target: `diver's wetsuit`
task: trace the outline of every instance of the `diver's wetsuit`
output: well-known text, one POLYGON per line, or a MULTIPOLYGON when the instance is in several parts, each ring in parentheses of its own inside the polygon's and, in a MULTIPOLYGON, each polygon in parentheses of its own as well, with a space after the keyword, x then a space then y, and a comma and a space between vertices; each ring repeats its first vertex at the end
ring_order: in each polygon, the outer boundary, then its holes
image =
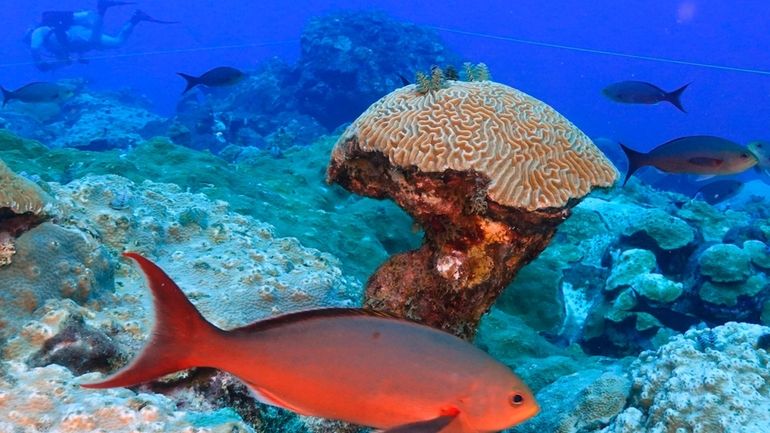
POLYGON ((35 65, 42 70, 48 70, 71 63, 70 54, 75 53, 80 56, 89 51, 94 50, 120 47, 125 43, 137 24, 143 21, 164 22, 152 19, 144 12, 137 10, 129 21, 125 23, 116 35, 108 35, 103 33, 103 20, 105 12, 109 7, 121 5, 132 4, 131 2, 100 0, 97 7, 98 11, 47 11, 42 14, 41 24, 31 31, 29 35, 29 43, 35 65), (52 55, 57 59, 53 62, 44 60, 44 54, 52 55))
POLYGON ((42 14, 40 26, 44 26, 52 28, 54 34, 61 45, 66 47, 68 44, 67 31, 75 22, 75 12, 71 11, 46 11, 42 14))

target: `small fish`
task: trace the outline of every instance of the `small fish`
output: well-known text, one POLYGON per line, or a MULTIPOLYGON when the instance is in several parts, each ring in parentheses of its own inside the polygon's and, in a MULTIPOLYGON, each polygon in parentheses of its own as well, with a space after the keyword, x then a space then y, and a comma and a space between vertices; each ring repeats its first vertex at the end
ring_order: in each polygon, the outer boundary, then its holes
POLYGON ((701 198, 708 203, 714 205, 738 194, 744 185, 741 181, 733 179, 725 179, 712 182, 705 185, 698 190, 695 197, 697 198, 701 198))
POLYGON ((13 91, 0 87, 3 95, 3 107, 11 100, 16 100, 27 103, 41 103, 61 101, 71 96, 73 92, 69 89, 55 83, 47 82, 32 82, 13 91))
POLYGON ((203 85, 209 87, 221 87, 234 85, 243 79, 247 75, 240 70, 230 67, 217 67, 206 72, 198 77, 182 73, 178 73, 178 75, 185 79, 187 84, 183 92, 183 94, 195 87, 199 85, 203 85))
POLYGON ((476 347, 454 336, 433 328, 367 310, 353 309, 319 309, 279 316, 227 331, 218 328, 206 321, 175 283, 154 263, 135 253, 124 253, 139 264, 146 276, 153 295, 156 320, 150 341, 130 364, 102 381, 81 385, 88 388, 124 387, 156 379, 167 374, 198 366, 214 367, 235 375, 250 387, 260 401, 305 415, 334 419, 381 429, 388 433, 476 433, 500 431, 529 419, 539 411, 535 398, 525 384, 507 368, 476 347))
POLYGON ((667 92, 650 83, 639 81, 624 81, 612 84, 603 89, 603 94, 610 99, 617 102, 633 104, 655 104, 665 101, 669 102, 683 112, 686 112, 681 103, 680 99, 681 95, 684 91, 691 83, 686 84, 678 89, 671 92, 667 92))
POLYGON ((652 166, 662 171, 669 173, 695 174, 708 176, 733 174, 742 172, 757 164, 757 158, 748 150, 735 142, 714 136, 689 136, 672 140, 661 145, 647 153, 638 152, 620 143, 621 147, 628 158, 628 169, 623 183, 624 185, 635 171, 644 166, 652 166))
POLYGON ((409 79, 408 79, 404 76, 401 74, 397 74, 401 81, 402 86, 407 86, 411 84, 412 84, 409 79))

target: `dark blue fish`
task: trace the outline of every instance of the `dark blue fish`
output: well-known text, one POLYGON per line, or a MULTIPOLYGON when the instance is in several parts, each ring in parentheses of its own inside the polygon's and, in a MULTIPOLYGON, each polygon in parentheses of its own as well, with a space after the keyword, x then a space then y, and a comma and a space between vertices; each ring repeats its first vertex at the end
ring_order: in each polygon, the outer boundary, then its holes
POLYGON ((653 84, 641 81, 624 81, 612 84, 603 89, 603 94, 610 99, 617 102, 633 104, 656 104, 664 101, 669 102, 683 112, 686 112, 681 103, 680 98, 682 93, 691 83, 685 85, 676 90, 669 92, 663 90, 653 84))
POLYGON ((51 82, 32 82, 18 89, 11 91, 0 86, 3 96, 3 107, 11 100, 16 100, 27 103, 40 103, 61 101, 73 95, 72 90, 51 82))
POLYGON ((716 204, 736 195, 742 188, 744 184, 740 181, 732 179, 725 179, 708 183, 699 189, 696 195, 696 198, 700 197, 709 204, 716 204))
POLYGON ((195 87, 199 85, 203 85, 209 87, 221 87, 234 85, 243 79, 247 75, 236 68, 228 67, 217 67, 206 72, 200 76, 197 77, 182 73, 177 74, 186 80, 187 84, 183 94, 195 87))

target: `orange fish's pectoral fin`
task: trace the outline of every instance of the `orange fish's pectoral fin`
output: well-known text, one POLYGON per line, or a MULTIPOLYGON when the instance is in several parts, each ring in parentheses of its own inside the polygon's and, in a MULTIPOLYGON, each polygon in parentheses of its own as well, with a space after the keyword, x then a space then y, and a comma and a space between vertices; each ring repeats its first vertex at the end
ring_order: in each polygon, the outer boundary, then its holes
POLYGON ((312 416, 312 414, 281 399, 263 388, 261 388, 248 383, 250 389, 258 401, 265 404, 289 410, 301 415, 312 416))
POLYGON ((724 160, 716 158, 700 157, 689 158, 688 162, 694 165, 706 167, 718 167, 723 164, 724 160))
POLYGON ((473 431, 466 429, 460 419, 459 412, 455 410, 451 412, 433 419, 406 424, 398 426, 385 430, 377 430, 373 433, 477 433, 473 431))
POLYGON ((697 176, 695 179, 696 182, 703 182, 710 179, 714 178, 717 175, 699 175, 701 176, 697 176))

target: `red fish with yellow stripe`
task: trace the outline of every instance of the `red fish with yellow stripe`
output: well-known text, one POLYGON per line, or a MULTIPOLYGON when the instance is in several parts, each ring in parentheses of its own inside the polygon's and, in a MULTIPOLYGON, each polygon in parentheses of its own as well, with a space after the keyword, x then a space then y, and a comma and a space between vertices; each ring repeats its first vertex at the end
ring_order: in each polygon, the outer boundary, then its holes
POLYGON ((82 385, 88 388, 124 387, 156 379, 164 375, 194 367, 212 367, 231 373, 250 386, 261 401, 305 415, 334 419, 381 429, 389 433, 471 433, 494 432, 511 427, 534 416, 539 408, 530 390, 513 372, 476 347, 454 336, 423 325, 360 309, 321 309, 279 316, 227 331, 215 327, 202 316, 173 281, 154 263, 135 253, 125 253, 137 262, 146 275, 154 300, 156 320, 150 341, 130 364, 102 381, 82 385))

